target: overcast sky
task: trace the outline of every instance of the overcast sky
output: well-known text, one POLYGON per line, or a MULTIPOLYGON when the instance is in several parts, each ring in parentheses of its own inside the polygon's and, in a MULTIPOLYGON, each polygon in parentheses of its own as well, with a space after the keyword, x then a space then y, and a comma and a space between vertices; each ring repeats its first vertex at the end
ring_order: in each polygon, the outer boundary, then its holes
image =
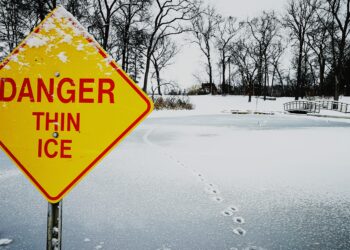
MULTIPOLYGON (((180 44, 181 51, 174 60, 174 64, 164 71, 162 78, 166 80, 173 80, 179 84, 181 88, 187 88, 197 83, 192 74, 195 74, 204 76, 203 69, 203 64, 205 61, 197 47, 184 41, 184 37, 178 37, 177 39, 180 44)), ((279 13, 283 13, 287 0, 203 0, 215 7, 219 13, 225 16, 233 16, 239 19, 245 19, 249 16, 257 16, 264 10, 275 10, 279 13)), ((214 82, 218 83, 218 77, 216 77, 214 82)), ((216 66, 215 69, 217 71, 216 66)))

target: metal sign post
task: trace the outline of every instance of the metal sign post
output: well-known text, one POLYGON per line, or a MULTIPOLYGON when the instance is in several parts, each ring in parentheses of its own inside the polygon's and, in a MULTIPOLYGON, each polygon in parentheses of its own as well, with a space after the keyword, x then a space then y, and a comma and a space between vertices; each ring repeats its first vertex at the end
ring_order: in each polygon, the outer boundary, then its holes
POLYGON ((47 250, 61 250, 62 236, 62 200, 58 203, 48 203, 48 211, 47 230, 47 250))

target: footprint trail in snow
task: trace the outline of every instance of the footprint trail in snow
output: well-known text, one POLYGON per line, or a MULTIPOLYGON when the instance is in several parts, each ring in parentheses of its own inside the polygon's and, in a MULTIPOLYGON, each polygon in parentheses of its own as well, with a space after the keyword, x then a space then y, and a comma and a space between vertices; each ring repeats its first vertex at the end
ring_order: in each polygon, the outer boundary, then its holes
MULTIPOLYGON (((191 171, 194 176, 202 183, 204 184, 204 191, 208 194, 210 199, 214 202, 219 204, 223 202, 224 198, 220 194, 218 187, 212 183, 208 182, 207 181, 203 174, 192 168, 188 167, 185 163, 178 159, 176 157, 169 153, 161 147, 150 141, 149 138, 150 134, 155 130, 150 128, 143 137, 144 142, 150 146, 160 148, 163 152, 163 154, 167 156, 170 160, 174 161, 177 165, 184 169, 191 171)), ((222 215, 226 217, 231 217, 240 210, 235 206, 231 205, 221 212, 222 215)), ((246 233, 246 231, 238 226, 237 228, 231 228, 234 234, 240 236, 244 236, 246 233)), ((236 224, 244 224, 245 222, 244 217, 233 217, 232 223, 236 224)))

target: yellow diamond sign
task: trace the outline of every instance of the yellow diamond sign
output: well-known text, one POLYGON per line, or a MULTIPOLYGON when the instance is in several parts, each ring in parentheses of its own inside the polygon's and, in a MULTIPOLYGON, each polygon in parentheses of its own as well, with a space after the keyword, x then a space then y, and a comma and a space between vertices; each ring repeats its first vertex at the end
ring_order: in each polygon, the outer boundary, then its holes
POLYGON ((153 103, 118 66, 74 18, 63 7, 59 7, 50 14, 5 60, 0 66, 0 146, 47 199, 51 202, 58 202, 70 190, 110 151, 140 123, 153 109, 153 103))

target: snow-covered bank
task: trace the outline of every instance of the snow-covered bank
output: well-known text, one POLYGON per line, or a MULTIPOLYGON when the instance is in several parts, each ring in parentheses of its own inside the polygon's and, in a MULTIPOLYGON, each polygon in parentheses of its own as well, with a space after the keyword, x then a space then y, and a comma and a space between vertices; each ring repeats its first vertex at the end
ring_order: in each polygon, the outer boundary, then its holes
POLYGON ((280 98, 275 101, 265 101, 261 99, 257 98, 253 98, 252 102, 248 103, 248 97, 242 96, 189 96, 190 100, 194 104, 195 108, 194 110, 184 111, 179 111, 173 112, 166 110, 152 112, 152 117, 176 116, 197 115, 205 115, 220 114, 234 110, 254 111, 277 112, 283 112, 283 103, 293 100, 293 98, 280 98))
MULTIPOLYGON (((166 117, 181 116, 204 115, 210 115, 217 114, 228 113, 233 110, 247 111, 270 112, 277 113, 279 114, 284 113, 284 108, 283 104, 294 100, 294 98, 290 98, 286 97, 278 98, 275 101, 269 100, 264 101, 263 99, 254 97, 252 98, 252 102, 248 102, 248 96, 208 96, 190 96, 189 98, 196 108, 193 110, 189 110, 171 111, 167 110, 155 111, 150 115, 153 117, 166 117)), ((350 114, 346 114, 338 112, 325 110, 321 110, 320 114, 323 115, 333 116, 346 117, 350 118, 350 114)), ((350 97, 341 97, 340 102, 350 103, 350 97)))

